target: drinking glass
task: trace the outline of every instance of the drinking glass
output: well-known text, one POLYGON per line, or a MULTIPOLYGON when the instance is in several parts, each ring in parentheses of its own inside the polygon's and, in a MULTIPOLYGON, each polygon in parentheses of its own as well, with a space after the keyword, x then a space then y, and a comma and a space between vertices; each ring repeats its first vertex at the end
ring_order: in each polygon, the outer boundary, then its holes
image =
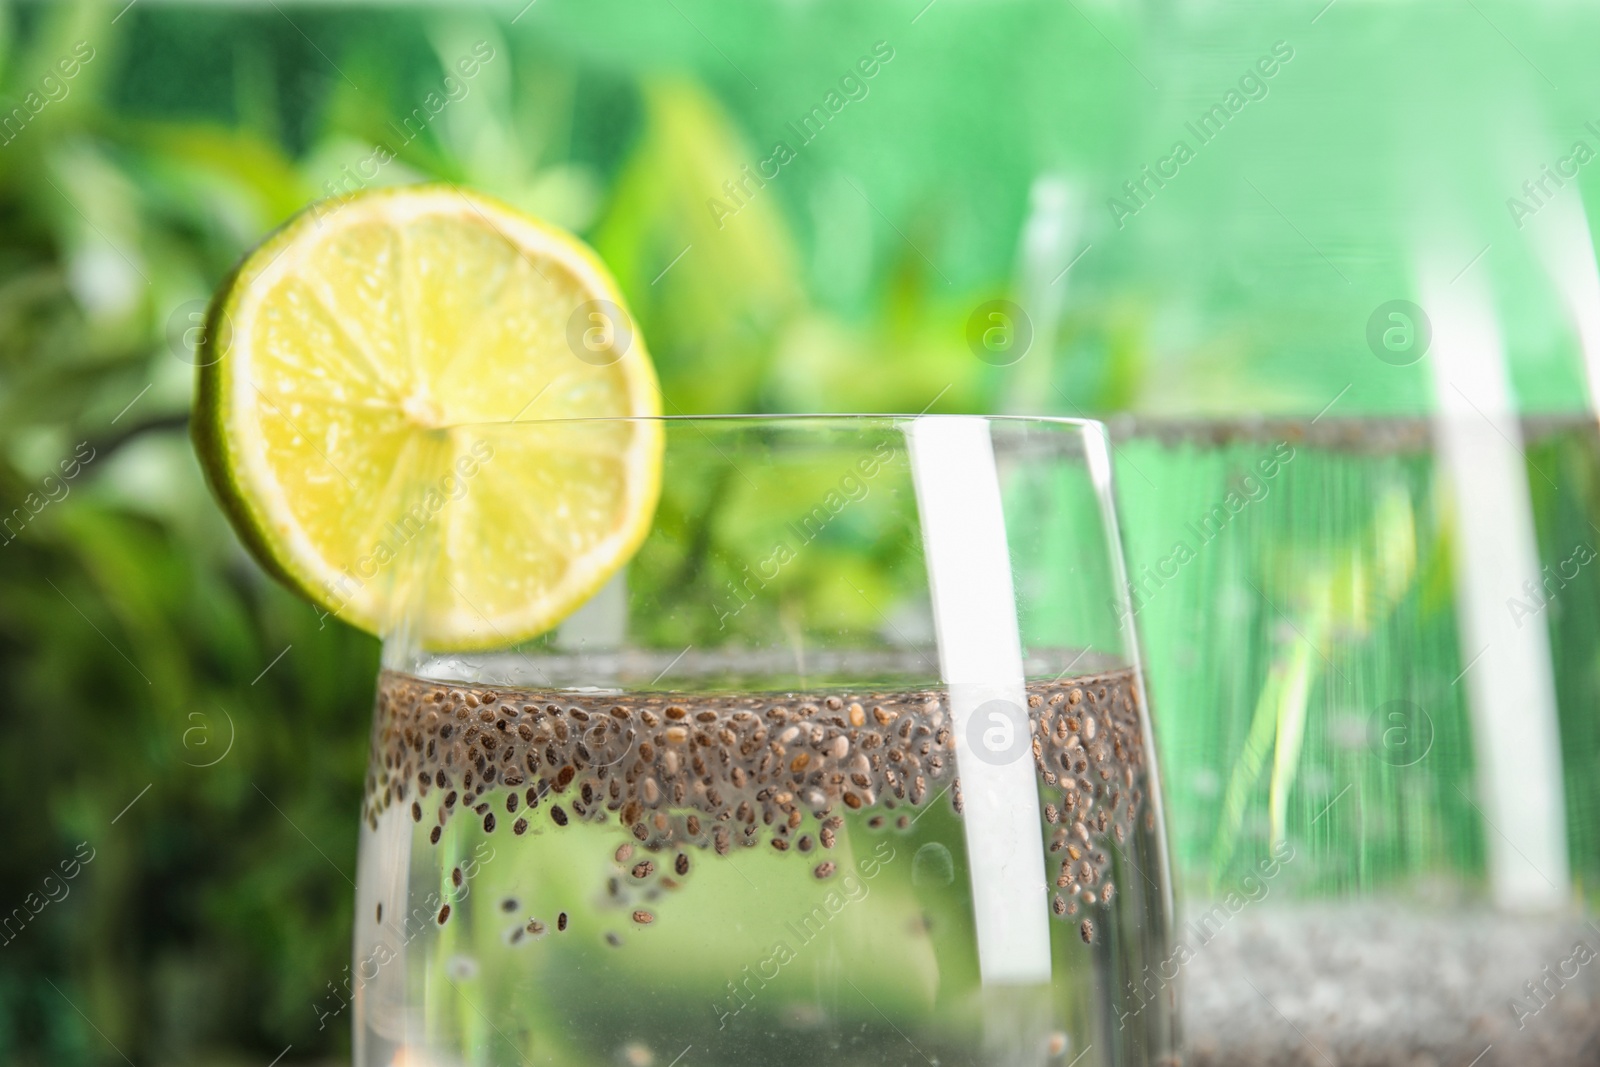
POLYGON ((385 576, 390 604, 363 816, 355 942, 355 1057, 357 1064, 591 1065, 1150 1064, 1176 1061, 1175 988, 1162 975, 1172 909, 1158 776, 1112 498, 1107 438, 1101 424, 1066 419, 812 416, 581 420, 462 426, 437 431, 438 452, 513 464, 533 455, 606 456, 643 434, 663 442, 659 499, 640 548, 571 616, 537 639, 512 641, 451 582, 474 543, 553 545, 571 540, 572 510, 527 508, 521 526, 473 529, 472 482, 426 524, 409 527, 385 576), (426 622, 442 613, 483 623, 441 648, 426 622))
POLYGON ((1403 1067, 1419 1064, 1536 1067, 1600 1062, 1600 776, 1596 776, 1600 578, 1596 575, 1595 486, 1600 483, 1600 437, 1592 416, 1513 418, 1497 423, 1472 409, 1425 418, 1135 422, 1117 444, 1131 581, 1155 701, 1182 694, 1185 714, 1162 733, 1177 910, 1173 939, 1189 995, 1183 1005, 1186 1067, 1317 1062, 1403 1067))

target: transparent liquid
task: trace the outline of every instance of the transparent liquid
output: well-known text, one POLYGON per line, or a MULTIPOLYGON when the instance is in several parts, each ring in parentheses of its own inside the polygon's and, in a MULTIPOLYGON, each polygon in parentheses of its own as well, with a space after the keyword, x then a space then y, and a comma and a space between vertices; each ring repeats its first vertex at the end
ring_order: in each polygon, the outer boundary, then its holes
POLYGON ((1120 442, 1120 454, 1139 470, 1117 484, 1141 639, 1158 708, 1182 698, 1183 713, 1162 720, 1163 780, 1180 898, 1188 908, 1174 941, 1187 945, 1185 1027, 1191 1067, 1323 1061, 1306 1039, 1336 1064, 1600 1064, 1600 985, 1587 964, 1576 980, 1557 971, 1579 942, 1600 948, 1600 936, 1567 913, 1532 902, 1497 910, 1491 891, 1495 849, 1518 864, 1534 857, 1527 839, 1552 839, 1540 820, 1520 825, 1497 815, 1490 783, 1520 763, 1500 756, 1540 730, 1537 693, 1552 692, 1560 746, 1560 772, 1537 779, 1554 797, 1545 817, 1564 818, 1567 878, 1540 859, 1536 887, 1570 889, 1572 911, 1592 921, 1600 910, 1600 780, 1593 757, 1599 749, 1600 566, 1579 563, 1598 542, 1590 522, 1600 470, 1600 435, 1591 418, 1543 417, 1521 421, 1540 570, 1531 589, 1501 570, 1465 571, 1459 517, 1429 419, 1338 420, 1346 399, 1318 423, 1199 424, 1120 442), (1470 585, 1523 637, 1548 634, 1549 666, 1525 673, 1500 642, 1480 659, 1464 592, 1470 585), (1521 699, 1486 732, 1473 704, 1483 672, 1513 671, 1521 699), (1278 733, 1262 763, 1251 724, 1264 714, 1294 729, 1278 733), (1217 531, 1209 508, 1237 488, 1246 508, 1217 531), (1233 894, 1219 941, 1190 925, 1233 894), (1263 879, 1262 868, 1284 844, 1295 850, 1279 876, 1263 879), (1304 663, 1300 692, 1285 704, 1275 681, 1298 671, 1304 663), (1261 473, 1285 441, 1295 450, 1271 478, 1261 473), (1174 575, 1166 563, 1180 541, 1195 553, 1174 575), (1526 1016, 1558 992, 1557 1006, 1526 1016))
POLYGON ((1173 990, 1147 978, 1168 955, 1167 896, 1155 805, 1145 774, 1143 716, 1132 674, 1122 672, 1029 687, 1047 885, 1021 888, 1048 915, 1049 979, 1030 986, 984 987, 948 705, 940 690, 703 696, 605 695, 442 685, 388 673, 381 684, 360 858, 355 969, 357 1064, 735 1065, 1163 1063, 1175 1047, 1173 990))

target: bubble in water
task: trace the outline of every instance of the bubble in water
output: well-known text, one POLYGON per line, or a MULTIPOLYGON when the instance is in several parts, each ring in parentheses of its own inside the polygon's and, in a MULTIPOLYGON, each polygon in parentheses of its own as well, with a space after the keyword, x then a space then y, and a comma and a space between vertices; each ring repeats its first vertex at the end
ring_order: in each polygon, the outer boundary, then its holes
POLYGON ((655 1060, 654 1052, 647 1046, 636 1041, 625 1045, 619 1050, 618 1059, 626 1067, 653 1067, 655 1060))
POLYGON ((950 885, 954 879, 954 868, 952 855, 947 847, 934 841, 920 847, 914 855, 912 869, 912 882, 915 887, 939 888, 950 885))
POLYGON ((463 955, 457 955, 450 958, 447 965, 447 974, 454 980, 458 981, 469 980, 477 976, 479 969, 477 961, 471 957, 463 955))

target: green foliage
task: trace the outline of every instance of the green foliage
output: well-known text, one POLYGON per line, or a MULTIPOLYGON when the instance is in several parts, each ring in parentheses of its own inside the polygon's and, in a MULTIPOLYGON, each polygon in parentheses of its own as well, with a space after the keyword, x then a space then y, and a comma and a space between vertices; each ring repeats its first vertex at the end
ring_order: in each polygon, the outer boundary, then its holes
MULTIPOLYGON (((346 973, 358 804, 377 643, 315 614, 260 573, 209 500, 186 441, 192 331, 203 301, 245 250, 317 195, 432 178, 468 183, 584 233, 614 268, 657 358, 668 411, 1252 411, 1370 411, 1425 408, 1427 368, 1376 368, 1359 341, 1370 308, 1407 290, 1416 219, 1348 209, 1372 143, 1404 175, 1415 151, 1432 173, 1499 174, 1502 144, 1475 126, 1497 92, 1537 112, 1517 55, 1485 59, 1482 27, 1440 29, 1433 8, 1400 6, 1393 63, 1372 64, 1373 28, 1341 5, 1316 27, 1322 57, 1297 59, 1255 110, 1122 231, 1106 223, 1100 199, 1165 150, 1196 99, 1211 99, 1273 30, 1242 9, 1161 29, 1147 50, 1109 8, 1037 3, 921 6, 672 3, 642 14, 633 0, 537 6, 513 26, 509 10, 63 3, 0 7, 0 102, 18 103, 82 41, 94 49, 60 96, 0 140, 0 660, 10 690, 3 724, 9 840, 0 858, 0 916, 27 923, 0 947, 0 1063, 269 1063, 341 1056, 349 1019, 316 1014, 346 973), (897 50, 870 90, 730 217, 707 204, 880 38, 897 50), (1076 243, 1036 286, 1016 264, 1037 176, 1063 176, 1085 200, 1087 259, 1052 290, 1076 243), (1009 294, 1035 310, 1071 286, 1018 368, 988 367, 966 347, 966 319, 978 301, 1009 294), (478 41, 495 56, 415 137, 396 131, 478 41), (1396 109, 1419 65, 1474 129, 1429 124, 1447 106, 1424 94, 1396 109), (45 881, 83 842, 94 852, 57 903, 45 881), (377 143, 396 156, 367 176, 377 143), (1342 288, 1328 255, 1357 277, 1342 288)), ((1181 876, 1197 889, 1227 878, 1277 834, 1315 846, 1302 885, 1314 892, 1355 893, 1439 872, 1478 877, 1484 832, 1468 805, 1472 764, 1453 614, 1451 548, 1423 457, 1312 456, 1250 520, 1207 549, 1141 611, 1181 876), (1372 715, 1389 699, 1411 700, 1431 714, 1435 743, 1420 771, 1375 758, 1372 715)), ((1574 867, 1589 893, 1600 876, 1598 580, 1591 568, 1550 606, 1574 867)), ((1259 456, 1243 446, 1169 449, 1142 441, 1118 454, 1123 524, 1134 574, 1168 556, 1171 537, 1259 456)), ((760 555, 772 526, 807 510, 820 487, 795 484, 792 514, 751 512, 731 471, 662 506, 661 596, 682 571, 760 555)), ((1561 407, 1579 393, 1570 338, 1552 328, 1546 272, 1524 263, 1505 300, 1516 388, 1534 407, 1561 407)), ((1595 538, 1597 451, 1591 434, 1548 439, 1529 452, 1562 489, 1530 477, 1545 560, 1595 538)), ((827 532, 874 562, 856 578, 875 601, 906 546, 866 534, 871 495, 827 532)), ((878 625, 845 590, 822 588, 802 566, 783 573, 784 592, 860 634, 878 625)), ((1590 66, 1580 32, 1569 63, 1550 67, 1573 94, 1590 66)), ((1479 219, 1496 246, 1480 273, 1525 245, 1479 219)), ((1499 187, 1480 193, 1501 226, 1499 187)))
MULTIPOLYGON (((204 299, 244 251, 314 196, 435 177, 470 184, 590 235, 621 278, 659 362, 669 411, 709 411, 821 406, 911 408, 983 405, 983 388, 959 339, 959 293, 931 296, 923 271, 894 268, 881 318, 849 323, 810 302, 785 197, 777 191, 718 229, 702 200, 750 155, 737 123, 695 77, 632 76, 487 16, 256 10, 115 10, 83 3, 23 11, 0 25, 0 96, 16 100, 80 40, 94 50, 67 88, 0 151, 0 500, 9 519, 0 556, 0 664, 13 689, 4 726, 13 835, 0 865, 10 907, 29 919, 0 952, 0 1060, 10 1063, 225 1062, 336 1055, 347 1046, 348 1017, 318 1021, 346 972, 356 828, 377 642, 328 622, 261 574, 208 499, 186 440, 192 337, 204 299), (495 49, 463 95, 409 139, 396 127, 478 41, 495 49), (61 903, 46 903, 43 881, 83 841, 93 852, 61 903), (392 145, 396 158, 370 175, 373 145, 392 145), (689 244, 696 269, 659 273, 689 244)), ((733 506, 715 536, 749 542, 733 506)))
MULTIPOLYGON (((0 552, 0 666, 7 680, 5 797, 14 816, 0 870, 10 924, 0 958, 0 1059, 7 1063, 266 1062, 292 1044, 296 1060, 347 1047, 348 1016, 320 1028, 316 1004, 341 984, 348 961, 355 842, 377 642, 329 622, 266 578, 240 548, 204 489, 184 432, 199 305, 242 252, 368 151, 386 101, 409 99, 457 56, 459 23, 434 27, 413 16, 378 20, 420 60, 414 69, 346 57, 368 90, 365 107, 333 90, 306 108, 294 96, 322 59, 281 15, 125 12, 82 3, 25 12, 23 33, 5 33, 3 97, 15 100, 78 41, 90 42, 94 56, 42 112, 0 148, 0 214, 8 236, 0 256, 0 494, 6 526, 0 552), (179 107, 151 71, 197 41, 206 44, 179 107), (57 879, 81 841, 92 859, 66 883, 57 879), (236 81, 207 93, 207 76, 236 81)), ((561 157, 509 160, 482 140, 498 132, 503 145, 550 144, 551 136, 518 138, 511 126, 535 111, 508 74, 494 83, 491 63, 451 120, 404 150, 382 180, 437 176, 473 182, 573 225, 585 225, 599 194, 591 169, 561 157)), ((341 20, 299 17, 319 37, 341 20)), ((574 77, 556 70, 529 84, 528 91, 574 77)), ((508 67, 510 48, 487 27, 508 67)))

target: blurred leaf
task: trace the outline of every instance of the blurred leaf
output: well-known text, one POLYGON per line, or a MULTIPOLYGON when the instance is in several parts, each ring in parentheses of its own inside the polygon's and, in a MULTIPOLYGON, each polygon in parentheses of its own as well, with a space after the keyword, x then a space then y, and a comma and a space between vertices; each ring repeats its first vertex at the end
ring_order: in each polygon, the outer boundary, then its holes
POLYGON ((726 116, 700 87, 682 80, 650 83, 645 90, 647 125, 640 142, 615 183, 613 198, 593 243, 614 271, 657 356, 669 412, 749 411, 772 358, 770 339, 804 303, 792 242, 779 210, 779 177, 761 188, 746 180, 744 197, 728 192, 759 156, 744 145, 726 116), (731 218, 713 209, 732 198, 741 205, 731 218), (693 270, 675 270, 692 256, 693 270))

